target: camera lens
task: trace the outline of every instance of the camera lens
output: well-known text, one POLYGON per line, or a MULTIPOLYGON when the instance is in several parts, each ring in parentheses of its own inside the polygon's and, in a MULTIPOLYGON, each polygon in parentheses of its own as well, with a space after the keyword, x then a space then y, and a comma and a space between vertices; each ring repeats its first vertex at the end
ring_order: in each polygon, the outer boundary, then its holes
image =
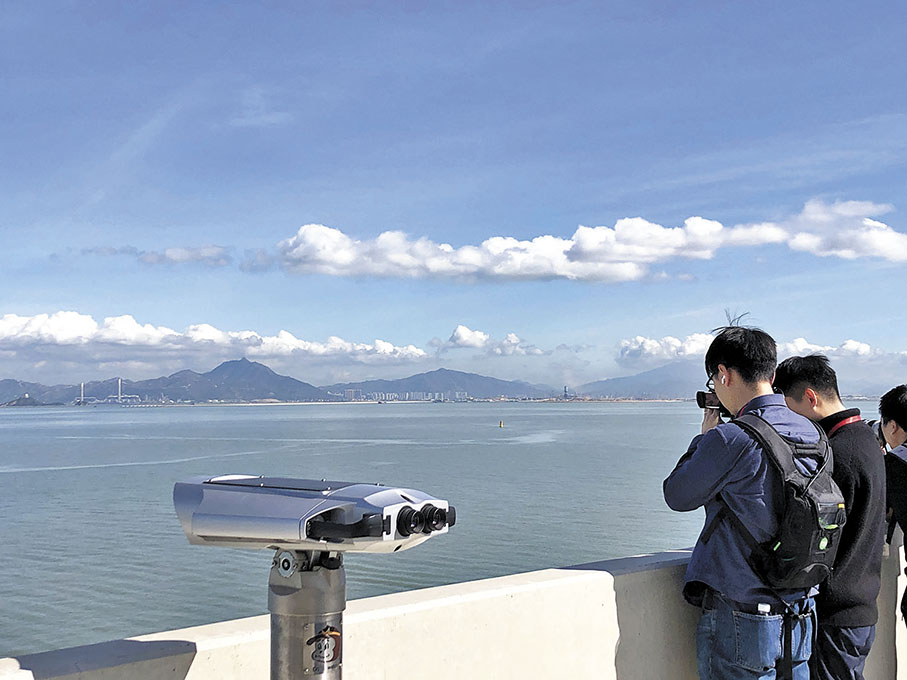
POLYGON ((425 519, 422 513, 410 507, 405 507, 398 512, 397 523, 397 529, 400 534, 404 536, 409 536, 413 534, 422 532, 425 524, 425 519))
POLYGON ((425 525, 422 531, 425 533, 429 533, 443 529, 447 523, 447 514, 445 510, 431 505, 424 505, 421 511, 424 517, 425 525))

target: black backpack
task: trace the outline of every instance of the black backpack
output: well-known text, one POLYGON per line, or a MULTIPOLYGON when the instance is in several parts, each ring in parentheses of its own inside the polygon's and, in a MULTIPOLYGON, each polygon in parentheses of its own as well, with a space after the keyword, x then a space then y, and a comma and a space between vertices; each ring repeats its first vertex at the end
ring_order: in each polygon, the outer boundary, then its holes
POLYGON ((761 446, 771 466, 781 478, 781 507, 777 534, 768 541, 759 544, 719 494, 722 507, 712 524, 706 531, 710 536, 721 515, 728 515, 752 550, 748 562, 768 586, 777 589, 806 589, 819 584, 827 578, 833 566, 846 516, 843 494, 832 478, 833 464, 831 447, 823 430, 816 424, 820 437, 818 443, 802 444, 783 437, 765 420, 754 414, 745 414, 731 421, 738 425, 761 446), (813 458, 817 464, 817 472, 812 476, 801 473, 794 461, 794 456, 813 458))

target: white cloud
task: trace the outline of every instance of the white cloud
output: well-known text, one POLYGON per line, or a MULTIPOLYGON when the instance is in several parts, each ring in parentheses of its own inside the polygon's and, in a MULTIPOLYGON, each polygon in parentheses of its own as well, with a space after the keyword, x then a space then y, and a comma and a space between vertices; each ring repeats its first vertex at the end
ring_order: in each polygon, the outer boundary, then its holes
POLYGON ((478 330, 472 330, 464 325, 460 324, 453 331, 448 341, 450 347, 461 347, 482 348, 488 343, 489 339, 488 334, 478 330))
MULTIPOLYGON (((659 366, 675 360, 703 358, 714 336, 710 334, 696 333, 681 339, 669 335, 659 339, 637 336, 619 341, 616 362, 625 368, 638 369, 659 366)), ((805 338, 799 337, 792 340, 777 343, 777 351, 779 361, 791 356, 821 353, 832 359, 858 359, 893 358, 905 353, 886 353, 858 340, 849 339, 837 346, 812 343, 805 338)))
POLYGON ((345 361, 362 364, 389 364, 419 361, 429 356, 425 351, 413 345, 398 346, 379 338, 372 342, 352 342, 333 336, 322 342, 303 340, 284 330, 273 336, 262 335, 254 331, 225 331, 208 324, 194 324, 181 333, 166 327, 139 323, 131 316, 107 317, 100 324, 90 316, 68 311, 26 317, 8 313, 0 318, 0 350, 7 359, 35 362, 49 359, 99 365, 109 362, 127 365, 131 362, 159 365, 169 359, 202 360, 206 361, 243 356, 262 359, 285 358, 345 361))
POLYGON ((25 317, 9 314, 0 317, 0 347, 15 347, 30 344, 54 344, 63 345, 82 344, 88 341, 98 333, 99 327, 93 318, 73 312, 60 311, 52 315, 42 314, 30 317, 25 317))
POLYGON ((801 337, 785 343, 778 343, 777 348, 779 356, 782 359, 788 356, 794 356, 828 352, 835 348, 829 346, 825 346, 813 344, 801 337))
POLYGON ((656 339, 638 336, 620 341, 616 360, 620 365, 641 367, 661 364, 677 360, 703 356, 714 337, 710 334, 698 333, 687 336, 684 340, 671 336, 666 336, 660 339, 656 339))
POLYGON ((799 337, 789 342, 779 343, 777 347, 779 360, 792 356, 805 355, 819 353, 824 354, 830 357, 869 357, 880 353, 868 344, 860 341, 849 339, 837 346, 818 345, 808 342, 805 338, 799 337))
POLYGON ((139 324, 130 314, 117 317, 107 317, 94 336, 97 341, 114 344, 128 344, 153 346, 177 339, 180 334, 173 330, 162 326, 157 327, 150 324, 139 324))
POLYGON ((809 201, 800 214, 783 225, 790 233, 788 244, 794 250, 809 252, 820 257, 832 256, 847 259, 874 257, 894 262, 907 262, 907 234, 896 231, 886 224, 873 218, 891 212, 893 208, 889 205, 858 201, 835 202, 829 205, 819 201, 809 201))
POLYGON ((853 340, 847 340, 839 347, 840 353, 861 356, 868 356, 872 353, 872 349, 869 344, 853 340))
POLYGON ((278 244, 279 259, 285 270, 298 274, 316 273, 337 276, 368 276, 414 278, 484 278, 508 280, 562 279, 605 282, 631 281, 646 278, 668 278, 663 272, 649 273, 652 264, 679 259, 712 259, 721 248, 785 244, 795 250, 845 258, 876 257, 898 262, 907 260, 907 236, 874 218, 892 211, 891 206, 864 201, 840 201, 830 204, 817 199, 807 202, 801 212, 785 220, 726 226, 719 222, 696 216, 686 219, 681 227, 665 227, 638 217, 619 219, 614 226, 578 227, 570 239, 545 234, 525 241, 505 236, 492 236, 478 245, 453 246, 423 237, 413 239, 401 231, 388 231, 371 240, 358 240, 335 228, 317 224, 302 225, 294 236, 278 244))
POLYGON ((546 351, 526 342, 513 332, 507 333, 502 340, 495 340, 486 332, 471 329, 460 323, 453 331, 449 339, 445 341, 435 338, 429 344, 434 347, 440 352, 445 352, 451 349, 463 348, 484 349, 485 355, 490 357, 525 356, 539 356, 551 354, 550 350, 546 351))
POLYGON ((490 350, 490 354, 501 356, 521 355, 530 356, 540 356, 548 353, 533 345, 525 343, 520 337, 513 333, 508 333, 503 340, 495 344, 490 350))
POLYGON ((321 225, 310 224, 302 226, 296 235, 278 244, 282 264, 287 271, 299 274, 317 273, 340 276, 369 276, 419 278, 488 278, 517 280, 562 278, 603 281, 624 281, 642 278, 647 269, 638 262, 588 262, 572 261, 568 253, 574 241, 550 236, 541 236, 526 242, 509 237, 491 237, 477 246, 470 245, 457 248, 445 243, 435 243, 426 238, 412 240, 400 231, 384 232, 375 239, 367 241, 353 239, 337 229, 321 225))
POLYGON ((581 261, 625 261, 641 263, 649 263, 677 258, 709 259, 713 257, 716 250, 725 245, 758 245, 784 241, 785 233, 773 225, 755 225, 726 228, 719 222, 698 217, 692 217, 685 220, 683 227, 667 228, 638 217, 618 220, 613 229, 606 227, 579 227, 574 235, 570 254, 573 259, 581 261))
POLYGON ((427 357, 427 352, 413 345, 396 346, 389 342, 377 338, 373 343, 360 343, 347 341, 337 336, 330 336, 326 342, 314 342, 299 339, 283 329, 277 336, 263 337, 253 333, 242 339, 248 345, 247 356, 264 357, 307 355, 313 357, 348 357, 364 363, 376 363, 386 360, 413 361, 427 357))

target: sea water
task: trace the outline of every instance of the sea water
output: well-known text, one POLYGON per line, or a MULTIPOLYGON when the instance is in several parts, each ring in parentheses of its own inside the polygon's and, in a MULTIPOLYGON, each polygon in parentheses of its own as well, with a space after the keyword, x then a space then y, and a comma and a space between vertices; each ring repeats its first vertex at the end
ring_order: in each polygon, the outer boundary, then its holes
POLYGON ((190 546, 171 506, 173 482, 191 476, 237 473, 368 482, 415 488, 450 501, 457 508, 458 524, 447 533, 411 550, 391 555, 352 555, 345 558, 349 599, 417 588, 689 546, 702 526, 702 512, 674 513, 665 506, 660 485, 699 428, 702 414, 693 403, 488 403, 350 404, 133 408, 111 407, 0 409, 0 657, 95 642, 265 613, 271 552, 190 546))

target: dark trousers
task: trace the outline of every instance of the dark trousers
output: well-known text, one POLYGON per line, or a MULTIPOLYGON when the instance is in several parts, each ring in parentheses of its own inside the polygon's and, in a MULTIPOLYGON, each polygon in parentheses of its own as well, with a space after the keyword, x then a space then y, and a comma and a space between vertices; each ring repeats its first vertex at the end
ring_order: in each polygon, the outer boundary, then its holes
POLYGON ((848 628, 828 625, 819 621, 811 665, 811 680, 864 680, 863 672, 866 660, 875 637, 875 626, 857 627, 848 628))

